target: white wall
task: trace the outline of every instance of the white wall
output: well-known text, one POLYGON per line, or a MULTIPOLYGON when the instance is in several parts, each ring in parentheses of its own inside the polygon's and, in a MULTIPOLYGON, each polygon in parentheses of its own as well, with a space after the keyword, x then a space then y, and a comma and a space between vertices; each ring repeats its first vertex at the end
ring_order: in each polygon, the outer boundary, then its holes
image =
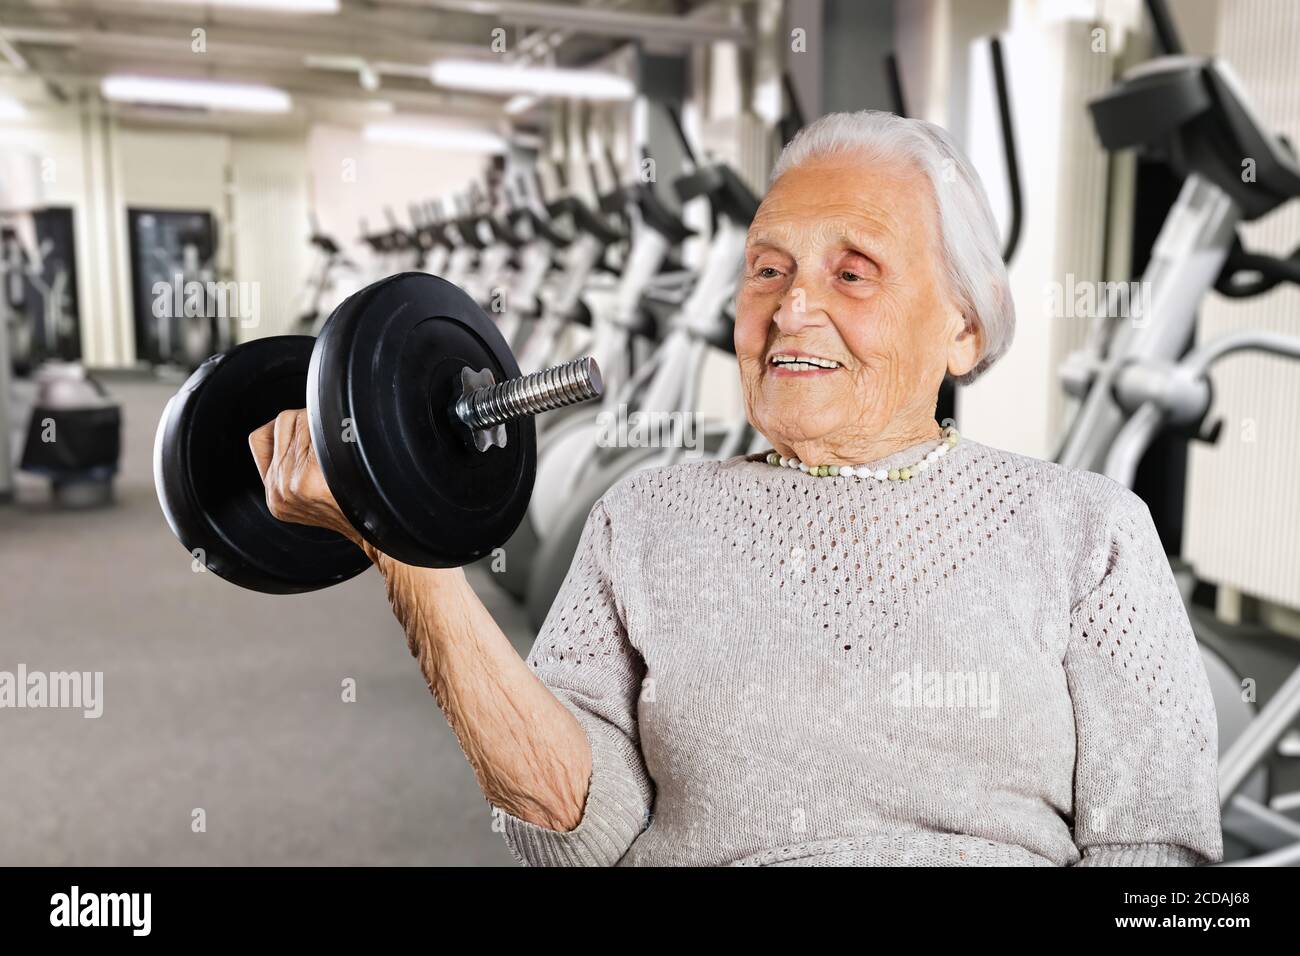
POLYGON ((116 143, 123 195, 128 206, 208 210, 220 215, 225 209, 225 174, 230 161, 231 137, 224 133, 120 128, 116 143))
MULTIPOLYGON (((1088 320, 1054 315, 1048 301, 1049 282, 1065 285, 1072 274, 1081 282, 1102 280, 1105 213, 1106 156, 1094 136, 1086 108, 1087 100, 1108 87, 1113 53, 1093 53, 1089 45, 1089 25, 1081 21, 1021 20, 1004 38, 1004 53, 1021 170, 1023 213, 1021 239, 1009 270, 1016 315, 1016 336, 1008 353, 974 385, 960 390, 957 413, 960 428, 986 444, 1049 459, 1054 454, 1067 409, 1057 371, 1063 358, 1086 339, 1088 320)), ((978 56, 969 60, 967 150, 980 173, 1004 236, 1011 206, 986 46, 978 56)))
MULTIPOLYGON (((401 223, 409 222, 407 204, 439 198, 466 190, 472 181, 481 180, 490 160, 478 154, 365 141, 358 129, 339 126, 315 125, 306 139, 307 173, 311 203, 319 219, 321 229, 345 246, 352 246, 359 235, 363 217, 372 231, 385 227, 383 206, 391 206, 401 223)), ((357 257, 365 256, 358 247, 357 257)))
POLYGON ((255 314, 241 317, 237 330, 238 340, 294 332, 294 322, 304 308, 302 291, 312 264, 309 235, 306 143, 303 138, 274 139, 240 137, 230 142, 230 213, 223 240, 234 278, 247 282, 256 281, 257 307, 255 314))

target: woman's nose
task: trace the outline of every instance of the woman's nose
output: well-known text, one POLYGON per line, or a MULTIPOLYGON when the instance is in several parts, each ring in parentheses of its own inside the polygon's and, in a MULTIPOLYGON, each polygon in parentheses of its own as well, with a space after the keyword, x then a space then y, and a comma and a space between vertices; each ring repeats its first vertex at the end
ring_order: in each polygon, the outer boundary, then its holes
POLYGON ((805 327, 824 323, 827 319, 821 294, 811 284, 805 283, 791 288, 782 300, 773 320, 783 332, 793 332, 805 327))

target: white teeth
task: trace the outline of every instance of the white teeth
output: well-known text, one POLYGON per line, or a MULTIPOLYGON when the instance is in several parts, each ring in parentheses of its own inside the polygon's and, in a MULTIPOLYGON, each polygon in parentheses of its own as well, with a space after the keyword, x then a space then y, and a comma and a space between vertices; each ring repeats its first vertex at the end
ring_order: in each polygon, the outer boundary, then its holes
POLYGON ((798 370, 831 369, 839 368, 840 364, 831 360, 804 356, 798 357, 781 353, 771 356, 770 362, 787 369, 798 370))

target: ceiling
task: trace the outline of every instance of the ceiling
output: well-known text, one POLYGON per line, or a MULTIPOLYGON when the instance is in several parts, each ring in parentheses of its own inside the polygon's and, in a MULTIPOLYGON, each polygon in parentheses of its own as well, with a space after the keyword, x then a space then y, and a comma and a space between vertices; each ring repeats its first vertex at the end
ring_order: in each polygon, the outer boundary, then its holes
MULTIPOLYGON (((296 14, 198 3, 193 0, 0 0, 0 79, 7 77, 30 98, 74 101, 82 91, 95 90, 104 75, 123 72, 166 77, 192 77, 273 85, 293 96, 293 113, 279 117, 245 115, 237 123, 299 125, 318 120, 361 120, 381 112, 501 120, 506 98, 439 89, 428 80, 428 64, 440 58, 508 59, 517 62, 578 66, 592 63, 630 41, 658 49, 726 39, 745 43, 741 12, 748 0, 352 0, 341 0, 337 14, 296 14), (491 48, 495 30, 504 29, 505 52, 491 48)), ((176 110, 116 106, 117 112, 142 120, 231 124, 236 118, 176 110)))

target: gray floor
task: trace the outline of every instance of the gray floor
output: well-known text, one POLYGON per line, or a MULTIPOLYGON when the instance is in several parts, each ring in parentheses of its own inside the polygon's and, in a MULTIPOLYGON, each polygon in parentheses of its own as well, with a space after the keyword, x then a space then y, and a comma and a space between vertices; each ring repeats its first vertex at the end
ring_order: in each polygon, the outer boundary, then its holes
MULTIPOLYGON (((159 513, 150 472, 150 449, 158 415, 175 385, 113 380, 111 390, 125 403, 124 452, 116 507, 92 513, 52 511, 44 485, 23 480, 16 505, 0 508, 0 670, 104 671, 104 713, 98 720, 65 710, 0 710, 0 865, 393 864, 499 865, 512 863, 464 758, 422 679, 373 571, 333 589, 306 596, 270 597, 235 588, 209 574, 196 574, 159 513), (357 702, 342 702, 344 679, 356 679, 357 702), (206 814, 206 833, 191 830, 196 808, 206 814)), ((520 612, 481 576, 475 588, 522 652, 530 638, 520 612)))
MULTIPOLYGON (((112 379, 110 389, 125 404, 124 453, 116 506, 91 512, 56 512, 43 482, 21 475, 17 504, 0 508, 0 671, 104 671, 104 714, 95 720, 67 710, 0 710, 0 865, 396 864, 511 865, 464 757, 422 680, 373 571, 333 589, 298 597, 271 597, 240 590, 208 574, 196 574, 160 514, 152 486, 150 453, 157 417, 177 383, 112 379), (347 677, 356 681, 357 701, 344 704, 340 687, 347 677), (206 815, 206 832, 194 833, 191 825, 196 808, 206 815)), ((1235 645, 1220 649, 1245 673, 1265 674, 1264 695, 1295 665, 1295 646, 1235 645)), ((532 639, 522 612, 476 568, 470 569, 478 592, 522 654, 532 639)), ((1278 760, 1273 767, 1282 792, 1300 787, 1296 761, 1278 760)))

